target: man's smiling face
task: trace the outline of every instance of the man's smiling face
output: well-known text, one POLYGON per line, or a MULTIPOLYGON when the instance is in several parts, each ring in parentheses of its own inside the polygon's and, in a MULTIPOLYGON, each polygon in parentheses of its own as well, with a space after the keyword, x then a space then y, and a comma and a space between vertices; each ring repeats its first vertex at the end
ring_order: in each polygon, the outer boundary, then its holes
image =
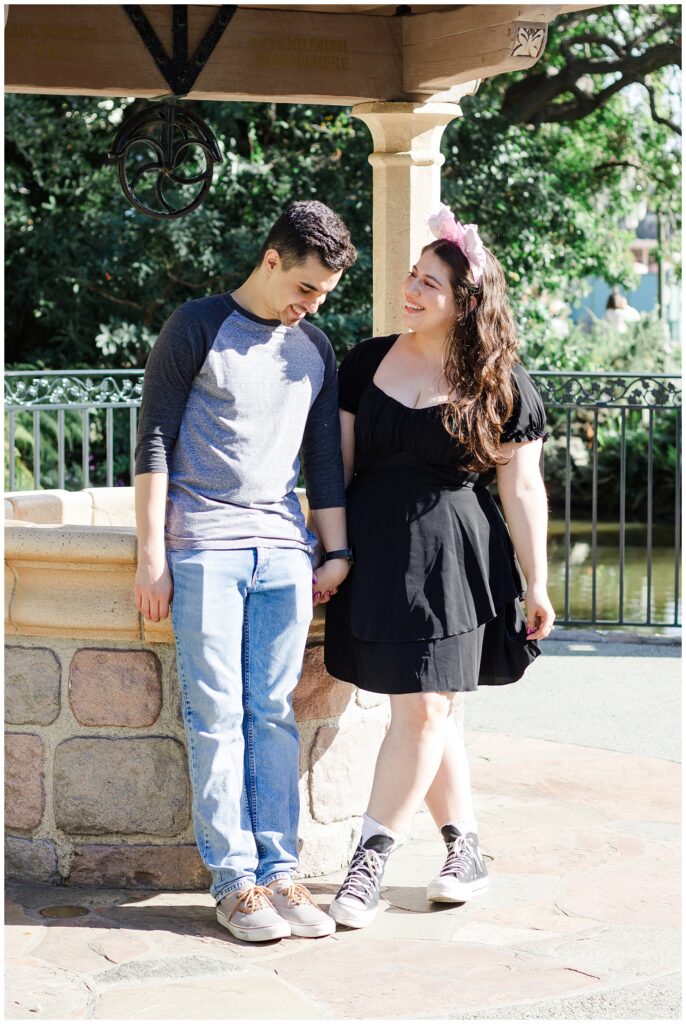
POLYGON ((267 290, 265 301, 269 309, 270 318, 277 319, 287 326, 291 327, 296 325, 307 315, 314 315, 325 301, 327 296, 337 286, 342 274, 342 270, 332 271, 323 264, 316 255, 311 254, 302 262, 292 265, 288 270, 284 270, 282 258, 276 249, 269 249, 264 255, 264 266, 268 273, 267 290))

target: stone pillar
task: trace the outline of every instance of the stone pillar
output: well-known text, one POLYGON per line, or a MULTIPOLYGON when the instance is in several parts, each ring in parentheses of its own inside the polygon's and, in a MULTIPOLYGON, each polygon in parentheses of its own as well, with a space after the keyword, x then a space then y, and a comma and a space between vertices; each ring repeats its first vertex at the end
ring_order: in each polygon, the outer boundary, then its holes
POLYGON ((432 238, 426 224, 427 218, 436 210, 440 200, 440 171, 444 158, 440 151, 440 143, 445 127, 462 112, 457 102, 369 102, 353 106, 352 114, 366 124, 372 135, 374 150, 369 159, 373 169, 373 332, 377 336, 404 329, 401 308, 401 284, 411 265, 417 260, 422 247, 432 238))

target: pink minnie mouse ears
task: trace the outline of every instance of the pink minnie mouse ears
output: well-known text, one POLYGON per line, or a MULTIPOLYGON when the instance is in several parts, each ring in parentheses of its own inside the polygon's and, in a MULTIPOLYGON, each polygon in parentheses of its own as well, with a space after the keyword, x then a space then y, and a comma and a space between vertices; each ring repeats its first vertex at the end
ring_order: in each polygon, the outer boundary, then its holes
POLYGON ((473 224, 464 226, 456 220, 449 207, 440 203, 439 210, 428 219, 428 227, 437 239, 447 239, 457 244, 467 258, 474 282, 478 284, 481 278, 486 259, 484 248, 478 233, 478 227, 473 224))

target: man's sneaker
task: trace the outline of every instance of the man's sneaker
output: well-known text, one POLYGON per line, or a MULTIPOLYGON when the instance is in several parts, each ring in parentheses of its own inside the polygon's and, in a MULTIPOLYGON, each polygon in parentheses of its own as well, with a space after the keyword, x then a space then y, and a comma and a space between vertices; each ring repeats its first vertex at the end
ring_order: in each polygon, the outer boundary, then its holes
POLYGON ((269 889, 256 885, 229 894, 223 898, 217 906, 216 913, 218 923, 229 930, 234 937, 247 942, 267 941, 287 937, 291 934, 291 928, 287 921, 279 915, 269 899, 271 893, 269 889))
POLYGON ((466 902, 488 889, 487 871, 480 851, 477 834, 470 832, 463 836, 455 826, 447 825, 440 829, 449 853, 440 874, 427 886, 427 900, 434 902, 466 902))
POLYGON ((270 901, 278 913, 290 925, 291 935, 305 937, 320 937, 334 934, 336 927, 335 921, 318 907, 311 894, 304 885, 284 879, 276 879, 270 886, 270 901))
POLYGON ((365 843, 359 842, 350 863, 346 878, 329 908, 330 915, 339 924, 353 928, 359 928, 368 925, 377 914, 381 883, 387 859, 394 844, 393 838, 383 834, 372 835, 365 843))

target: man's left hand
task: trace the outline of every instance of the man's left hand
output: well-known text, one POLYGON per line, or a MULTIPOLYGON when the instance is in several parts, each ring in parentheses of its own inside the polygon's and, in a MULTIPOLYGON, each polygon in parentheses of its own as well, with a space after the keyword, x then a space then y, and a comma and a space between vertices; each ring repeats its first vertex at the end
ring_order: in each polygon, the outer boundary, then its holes
POLYGON ((344 558, 339 559, 332 559, 323 563, 313 572, 313 606, 327 603, 347 576, 350 570, 349 562, 344 558))

